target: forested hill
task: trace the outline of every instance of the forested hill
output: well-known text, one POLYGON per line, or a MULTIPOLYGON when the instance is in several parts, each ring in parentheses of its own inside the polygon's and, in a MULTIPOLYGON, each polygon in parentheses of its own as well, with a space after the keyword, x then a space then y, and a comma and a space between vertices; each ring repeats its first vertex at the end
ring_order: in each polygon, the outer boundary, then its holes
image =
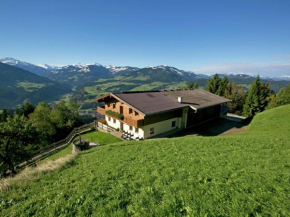
POLYGON ((31 103, 36 104, 41 101, 45 101, 49 102, 58 99, 62 95, 71 92, 71 89, 67 86, 56 82, 44 77, 42 77, 28 71, 12 66, 6 64, 0 63, 0 108, 9 108, 14 107, 22 103, 26 100, 30 101, 31 103))

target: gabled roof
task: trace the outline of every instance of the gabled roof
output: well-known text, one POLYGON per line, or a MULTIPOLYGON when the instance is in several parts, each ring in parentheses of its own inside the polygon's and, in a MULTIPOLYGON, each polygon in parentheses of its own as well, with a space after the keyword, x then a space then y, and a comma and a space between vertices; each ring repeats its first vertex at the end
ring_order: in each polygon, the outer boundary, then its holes
POLYGON ((166 95, 170 96, 176 100, 179 98, 177 97, 182 97, 182 103, 184 104, 188 104, 188 105, 196 110, 201 109, 208 107, 225 103, 229 102, 231 101, 227 99, 214 94, 204 90, 199 89, 195 89, 193 90, 183 90, 163 91, 166 95))
POLYGON ((208 107, 225 103, 231 101, 225 98, 224 98, 203 90, 197 89, 193 90, 183 90, 163 91, 141 92, 132 92, 114 93, 110 93, 96 99, 96 101, 100 102, 104 101, 108 97, 113 97, 125 103, 134 108, 139 112, 140 112, 144 115, 150 115, 167 111, 174 110, 190 106, 191 107, 196 110, 208 107), (178 102, 178 97, 182 97, 182 103, 178 102))
POLYGON ((121 100, 125 102, 140 111, 145 115, 148 115, 177 109, 186 107, 188 106, 184 104, 180 104, 178 101, 167 95, 163 92, 131 92, 133 93, 128 92, 126 93, 116 93, 112 95, 114 95, 121 100))

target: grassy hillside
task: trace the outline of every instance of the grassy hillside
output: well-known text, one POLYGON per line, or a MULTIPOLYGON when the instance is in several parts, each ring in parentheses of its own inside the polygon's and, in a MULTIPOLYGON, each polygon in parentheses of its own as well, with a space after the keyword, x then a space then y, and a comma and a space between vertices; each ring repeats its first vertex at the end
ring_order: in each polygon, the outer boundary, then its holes
POLYGON ((12 108, 22 104, 24 100, 29 100, 31 103, 36 104, 39 102, 44 101, 48 102, 59 99, 62 95, 71 92, 71 89, 65 85, 55 82, 47 78, 39 76, 35 74, 30 72, 10 65, 4 64, 0 62, 0 108, 12 108))
POLYGON ((138 142, 122 142, 93 149, 82 153, 71 163, 61 170, 45 175, 41 180, 15 186, 11 190, 0 195, 0 216, 22 215, 26 216, 31 215, 42 216, 46 215, 59 216, 185 216, 290 216, 289 196, 290 188, 289 182, 290 178, 290 130, 289 126, 290 118, 290 105, 270 110, 256 116, 248 128, 247 133, 225 137, 194 137, 154 140, 138 142))

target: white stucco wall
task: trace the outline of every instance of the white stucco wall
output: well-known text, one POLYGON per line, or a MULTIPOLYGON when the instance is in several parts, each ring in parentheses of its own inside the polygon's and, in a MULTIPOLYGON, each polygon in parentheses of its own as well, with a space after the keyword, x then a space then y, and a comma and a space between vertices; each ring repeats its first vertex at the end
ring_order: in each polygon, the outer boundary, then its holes
POLYGON ((115 124, 113 120, 115 119, 111 117, 111 119, 109 122, 109 117, 107 116, 105 116, 105 118, 107 122, 107 124, 115 129, 119 128, 120 130, 120 121, 116 119, 116 120, 115 124))
POLYGON ((141 139, 139 138, 144 138, 144 131, 140 128, 139 127, 137 132, 136 133, 136 128, 132 126, 132 130, 130 130, 130 126, 124 123, 123 128, 123 130, 129 133, 133 134, 133 138, 135 139, 137 138, 141 139))
POLYGON ((177 128, 181 128, 182 118, 173 118, 168 120, 159 122, 149 125, 144 126, 140 129, 143 131, 144 139, 152 137, 168 131, 170 131, 177 128), (150 128, 154 128, 154 134, 150 134, 150 128), (175 121, 176 121, 176 126, 174 127, 172 127, 172 122, 175 121))

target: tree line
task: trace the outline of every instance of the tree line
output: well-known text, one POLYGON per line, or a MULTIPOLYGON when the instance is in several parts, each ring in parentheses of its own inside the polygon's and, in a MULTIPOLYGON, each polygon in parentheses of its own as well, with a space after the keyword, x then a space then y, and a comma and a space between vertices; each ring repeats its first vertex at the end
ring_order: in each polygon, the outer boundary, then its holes
POLYGON ((14 168, 17 163, 30 158, 35 151, 40 150, 47 145, 62 139, 66 137, 71 131, 75 127, 82 125, 83 123, 79 115, 78 109, 79 105, 71 100, 67 105, 63 100, 53 106, 44 102, 39 103, 36 107, 28 102, 25 103, 20 107, 16 109, 13 115, 11 115, 4 109, 0 115, 0 172, 7 176, 8 172, 15 174, 16 172, 14 168))
MULTIPOLYGON (((277 95, 271 90, 269 85, 261 82, 259 76, 254 80, 250 87, 248 91, 246 91, 246 87, 239 85, 234 82, 229 82, 228 77, 220 78, 218 74, 215 74, 212 79, 208 79, 205 89, 206 90, 217 95, 224 97, 232 101, 227 104, 230 113, 233 113, 238 115, 242 115, 246 117, 253 117, 257 113, 261 112, 265 110, 287 104, 290 104, 290 84, 286 87, 281 89, 277 95)), ((190 82, 187 86, 187 88, 195 89, 199 88, 197 82, 190 82)))

